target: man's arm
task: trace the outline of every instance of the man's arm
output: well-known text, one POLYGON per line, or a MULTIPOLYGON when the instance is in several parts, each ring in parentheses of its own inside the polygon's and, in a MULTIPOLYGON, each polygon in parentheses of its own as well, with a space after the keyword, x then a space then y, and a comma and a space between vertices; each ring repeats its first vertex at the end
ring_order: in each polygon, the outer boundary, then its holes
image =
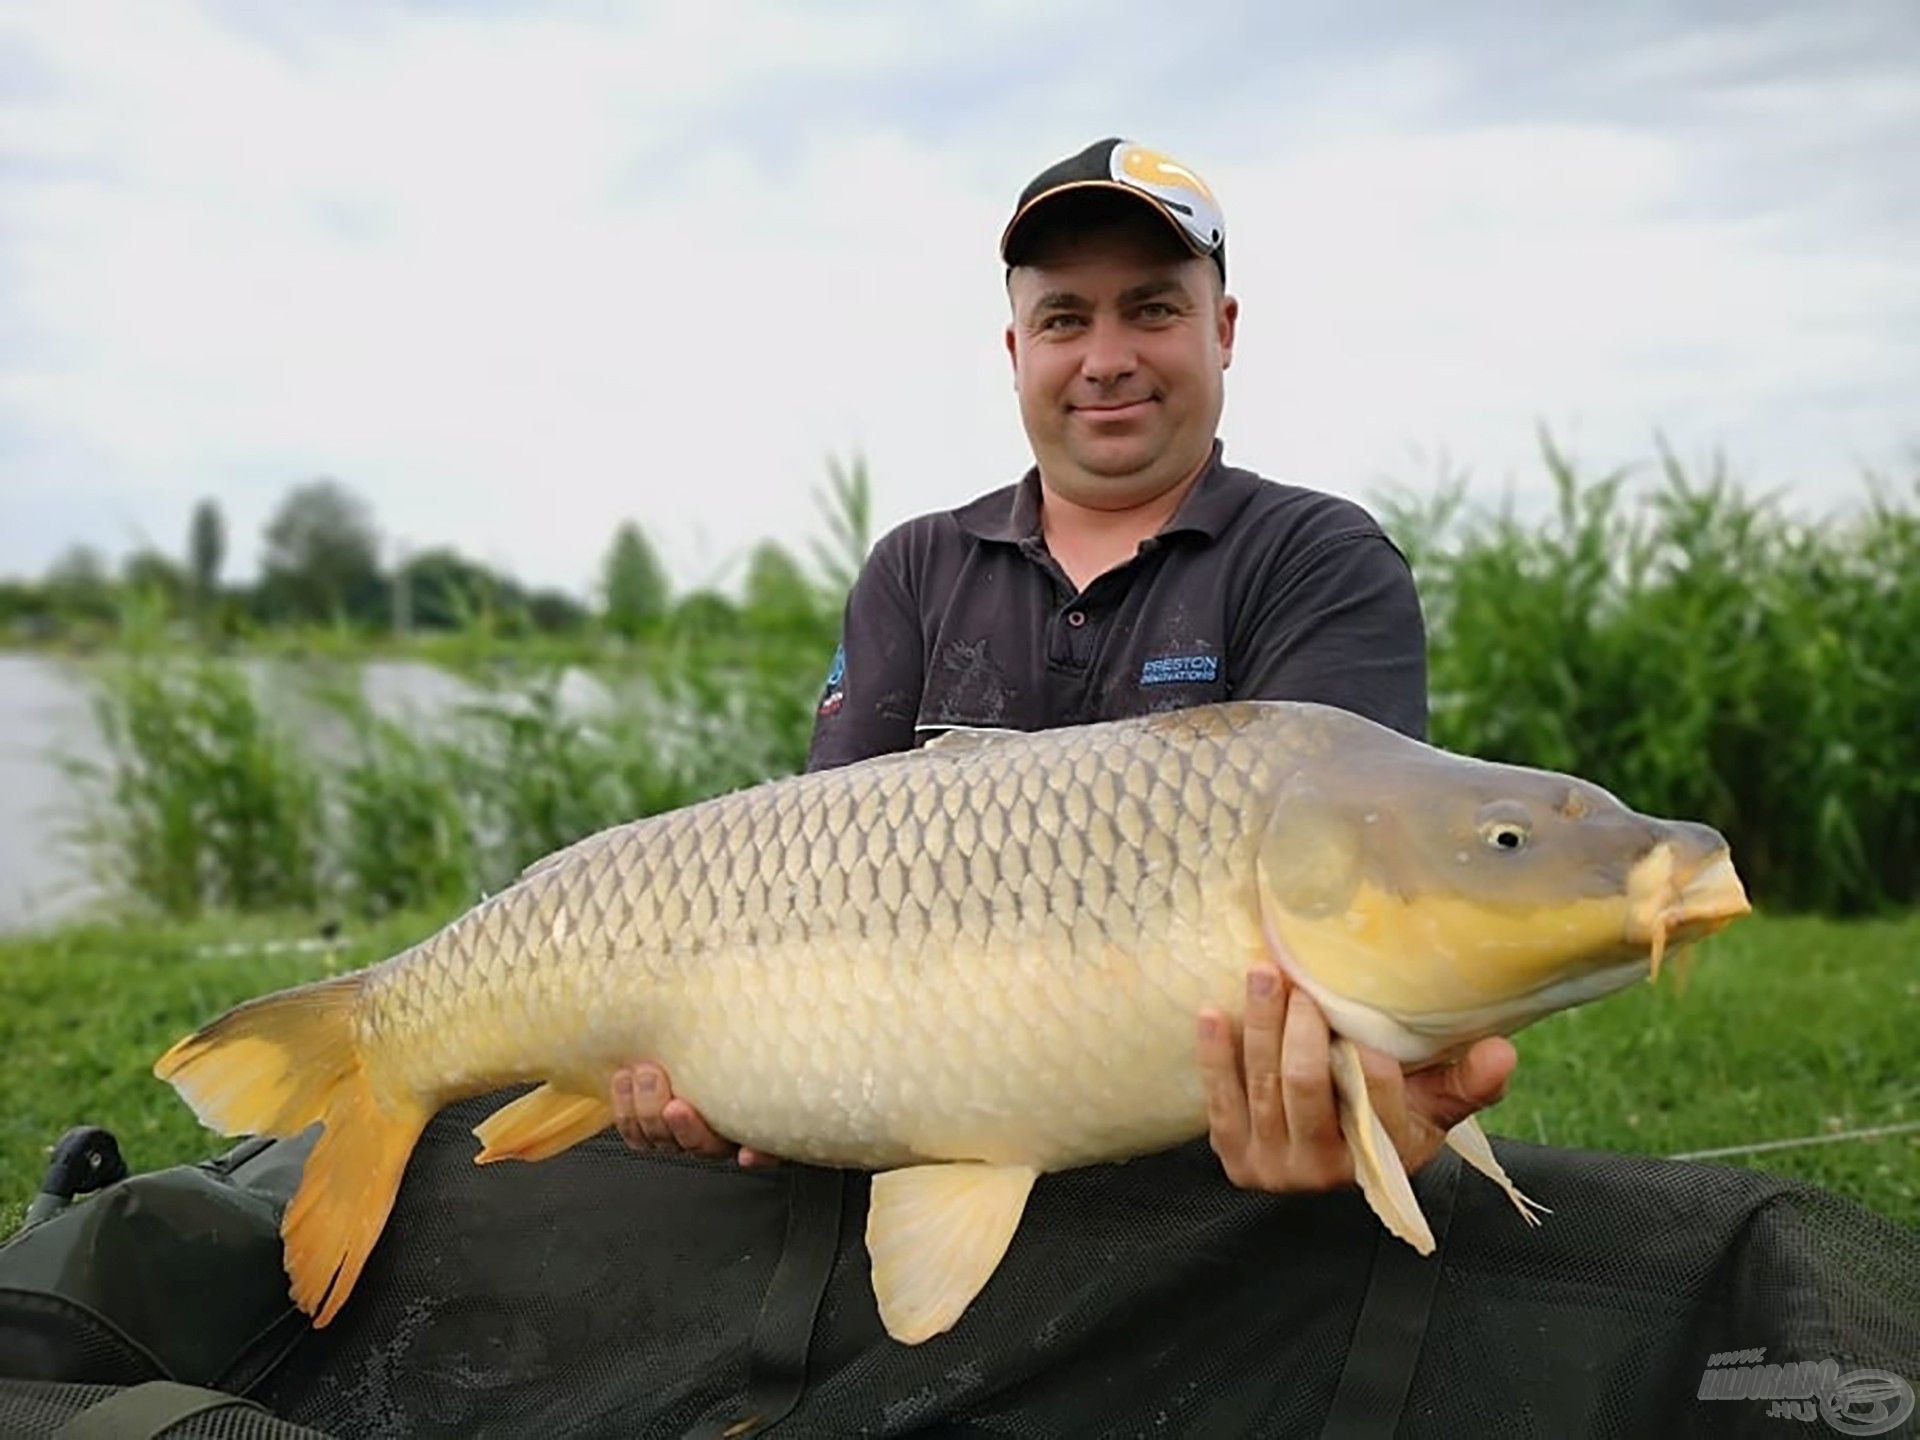
POLYGON ((807 764, 808 771, 830 768, 878 755, 911 749, 924 681, 924 648, 919 611, 909 591, 905 560, 906 530, 896 530, 874 547, 850 592, 844 611, 841 639, 833 657, 817 710, 807 764))

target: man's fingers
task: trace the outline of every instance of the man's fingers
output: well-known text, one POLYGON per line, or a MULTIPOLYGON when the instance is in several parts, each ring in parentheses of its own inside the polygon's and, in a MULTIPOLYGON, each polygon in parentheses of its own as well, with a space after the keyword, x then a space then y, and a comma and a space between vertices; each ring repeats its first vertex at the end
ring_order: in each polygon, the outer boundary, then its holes
POLYGON ((1362 1045, 1357 1047, 1371 1104, 1387 1133, 1409 1168, 1423 1163, 1429 1157, 1425 1152, 1428 1141, 1418 1132, 1409 1112, 1405 1077, 1399 1062, 1383 1052, 1362 1045))
MULTIPOLYGON (((630 1077, 631 1122, 621 1132, 629 1145, 641 1149, 675 1145, 676 1141, 663 1113, 667 1101, 671 1099, 670 1083, 664 1071, 655 1065, 641 1064, 627 1068, 626 1075, 630 1077)), ((619 1103, 618 1076, 616 1082, 616 1111, 619 1103)))
POLYGON ((662 1117, 676 1143, 684 1151, 719 1158, 732 1152, 733 1146, 714 1133, 696 1109, 688 1101, 674 1097, 663 1106, 662 1117))
POLYGON ((1282 1039, 1282 1095, 1288 1132, 1295 1146, 1320 1146, 1339 1138, 1332 1088, 1329 1029, 1312 997, 1299 987, 1289 989, 1282 1039))
POLYGON ((1501 1099, 1517 1063, 1517 1053, 1509 1040, 1498 1036, 1479 1041, 1458 1061, 1437 1069, 1420 1072, 1407 1078, 1409 1107, 1443 1132, 1479 1111, 1501 1099))
POLYGON ((1242 1043, 1245 1094, 1251 1134, 1260 1142, 1271 1146, 1286 1143, 1287 1121, 1282 1092, 1282 1029, 1286 1014, 1287 987, 1278 969, 1263 965, 1249 972, 1242 1043))
POLYGON ((1230 1162, 1244 1149, 1249 1131, 1246 1093, 1241 1079, 1239 1050, 1229 1020, 1217 1010, 1203 1010, 1197 1021, 1197 1048, 1206 1097, 1210 1137, 1216 1153, 1230 1162))

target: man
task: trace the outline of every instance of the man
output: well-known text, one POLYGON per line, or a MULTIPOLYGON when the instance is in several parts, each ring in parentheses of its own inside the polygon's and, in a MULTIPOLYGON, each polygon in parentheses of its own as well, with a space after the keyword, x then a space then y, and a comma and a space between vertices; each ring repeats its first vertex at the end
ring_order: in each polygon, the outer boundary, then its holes
MULTIPOLYGON (((1000 242, 1012 315, 1004 336, 1035 467, 1022 481, 959 508, 911 521, 878 542, 849 598, 843 635, 816 723, 808 768, 819 769, 902 749, 955 725, 1039 729, 1234 698, 1310 700, 1339 705, 1424 739, 1426 713, 1424 627, 1406 562, 1360 507, 1225 466, 1217 436, 1240 304, 1225 289, 1225 225, 1211 191, 1193 171, 1145 147, 1107 138, 1044 171, 1026 189, 1000 242)), ((1219 1014, 1198 1016, 1198 1061, 1206 1077, 1211 1143, 1234 1184, 1274 1192, 1322 1190, 1353 1181, 1330 1084, 1327 1025, 1311 999, 1270 965, 1250 973, 1243 1037, 1219 1014)), ((1495 1038, 1452 1065, 1406 1078, 1388 1057, 1367 1052, 1369 1091, 1410 1172, 1433 1158, 1450 1126, 1501 1097, 1515 1060, 1511 1044, 1495 1038)), ((656 1066, 635 1065, 614 1079, 615 1122, 629 1144, 767 1162, 714 1134, 656 1066)))
MULTIPOLYGON (((898 528, 877 543, 851 593, 810 750, 812 769, 900 750, 954 725, 1043 729, 1237 697, 1315 700, 1347 707, 1412 734, 1425 733, 1424 630, 1406 562, 1359 507, 1226 466, 1215 436, 1240 308, 1225 290, 1224 227, 1209 190, 1186 168, 1141 147, 1107 139, 1047 170, 1028 186, 1000 242, 1012 315, 1004 337, 1035 466, 1020 483, 898 528)), ((698 1414, 697 1435, 741 1434, 782 1421, 807 1435, 950 1427, 941 1433, 1133 1433, 1151 1416, 1165 1433, 1262 1433, 1326 1409, 1371 1267, 1401 1261, 1356 1193, 1331 1089, 1328 1026, 1308 996, 1267 965, 1249 974, 1243 1025, 1211 1012, 1195 1017, 1211 1143, 1052 1177, 1033 1192, 1012 1249, 959 1328, 921 1348, 890 1343, 876 1322, 864 1249, 865 1176, 771 1162, 714 1134, 657 1065, 632 1065, 613 1080, 615 1123, 629 1146, 738 1162, 660 1161, 620 1195, 648 1237, 646 1268, 629 1276, 646 1331, 635 1341, 676 1387, 649 1400, 662 1432, 698 1414)), ((1411 1172, 1435 1156, 1447 1128, 1499 1097, 1515 1061, 1511 1045, 1496 1038, 1451 1066, 1408 1077, 1382 1055, 1366 1060, 1374 1105, 1411 1172)))

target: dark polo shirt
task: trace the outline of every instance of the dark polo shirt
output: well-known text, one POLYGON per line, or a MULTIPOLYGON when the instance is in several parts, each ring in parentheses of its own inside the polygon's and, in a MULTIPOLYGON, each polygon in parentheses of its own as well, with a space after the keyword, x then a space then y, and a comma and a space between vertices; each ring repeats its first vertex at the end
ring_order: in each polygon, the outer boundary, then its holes
POLYGON ((954 510, 923 516, 894 529, 876 545, 848 600, 842 641, 820 703, 808 768, 822 768, 911 747, 948 726, 986 726, 1038 730, 1238 698, 1301 699, 1339 705, 1423 739, 1426 727, 1425 639, 1418 599, 1406 561, 1367 512, 1346 500, 1270 481, 1224 463, 1217 442, 1212 459, 1171 520, 1126 563, 1077 590, 1043 544, 1038 472, 954 510))

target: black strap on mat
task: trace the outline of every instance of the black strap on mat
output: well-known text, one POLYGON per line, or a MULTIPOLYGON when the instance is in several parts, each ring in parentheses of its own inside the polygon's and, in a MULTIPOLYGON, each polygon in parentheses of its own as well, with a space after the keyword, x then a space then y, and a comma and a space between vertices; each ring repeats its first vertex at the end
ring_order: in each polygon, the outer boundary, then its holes
POLYGON ((256 1403, 238 1396, 162 1379, 133 1386, 94 1404, 74 1415, 59 1432, 60 1440, 151 1440, 184 1420, 230 1406, 268 1414, 256 1403))
POLYGON ((1420 1200, 1436 1242, 1435 1254, 1425 1257, 1382 1228, 1368 1285, 1333 1402, 1321 1433, 1324 1440, 1370 1440, 1395 1434, 1419 1357, 1441 1268, 1440 1257, 1451 1221, 1462 1164, 1449 1149, 1428 1166, 1433 1183, 1423 1186, 1420 1200))
POLYGON ((791 1165, 788 1220, 784 1245, 766 1292, 752 1339, 744 1416, 730 1424, 701 1427, 689 1433, 687 1440, 738 1440, 766 1429, 795 1409, 802 1395, 813 1327, 836 1258, 846 1171, 791 1165))

